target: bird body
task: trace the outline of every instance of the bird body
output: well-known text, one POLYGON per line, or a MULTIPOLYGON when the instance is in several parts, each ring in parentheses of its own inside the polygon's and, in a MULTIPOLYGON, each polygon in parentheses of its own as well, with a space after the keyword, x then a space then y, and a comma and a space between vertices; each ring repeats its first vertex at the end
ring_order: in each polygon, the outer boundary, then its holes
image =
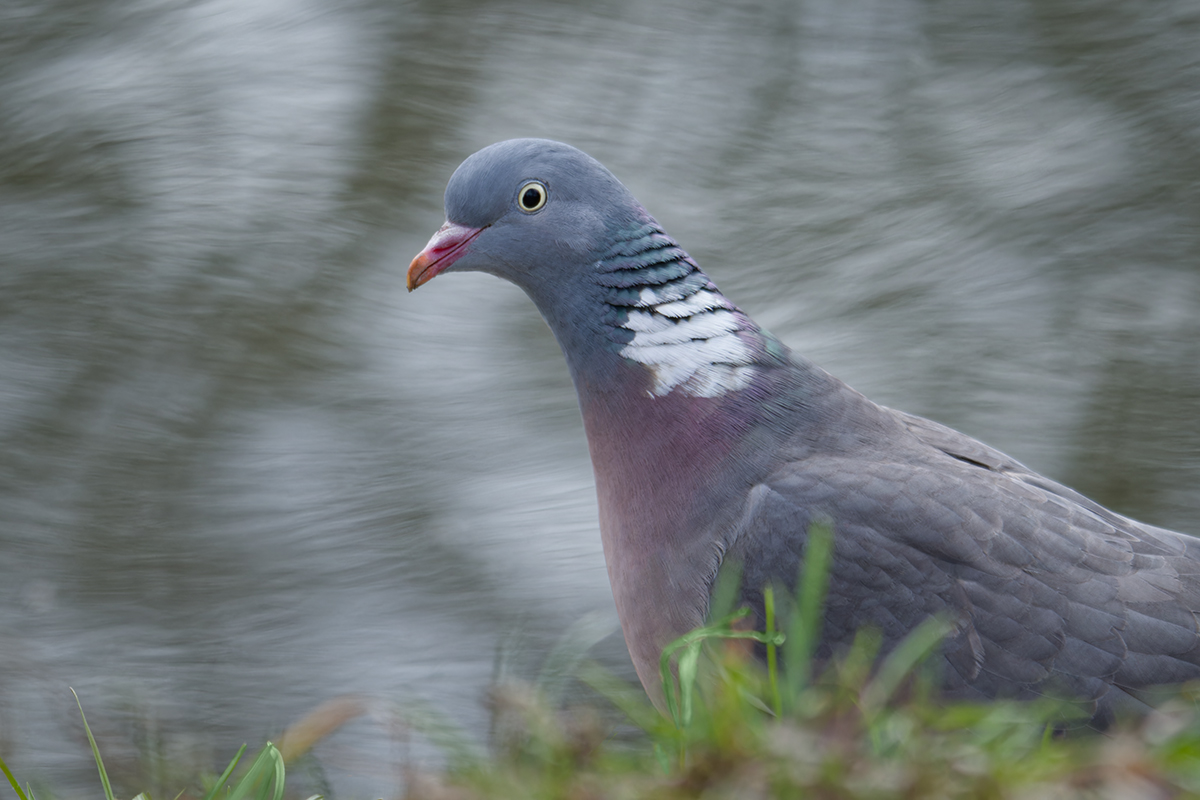
POLYGON ((950 427, 877 405, 783 345, 724 297, 702 270, 602 165, 572 147, 547 140, 523 139, 496 144, 468 158, 453 175, 446 192, 447 222, 412 263, 408 277, 410 291, 444 271, 477 270, 509 279, 529 294, 562 346, 578 395, 597 484, 601 533, 614 597, 631 657, 650 696, 661 702, 658 662, 663 646, 705 621, 717 572, 729 560, 742 566, 743 599, 760 608, 763 586, 794 583, 811 524, 828 519, 836 535, 821 649, 827 653, 864 625, 875 625, 891 646, 932 614, 948 614, 958 627, 943 647, 945 689, 961 697, 1030 697, 1053 690, 1089 700, 1099 716, 1131 703, 1143 687, 1200 678, 1200 540, 1123 518, 950 427))

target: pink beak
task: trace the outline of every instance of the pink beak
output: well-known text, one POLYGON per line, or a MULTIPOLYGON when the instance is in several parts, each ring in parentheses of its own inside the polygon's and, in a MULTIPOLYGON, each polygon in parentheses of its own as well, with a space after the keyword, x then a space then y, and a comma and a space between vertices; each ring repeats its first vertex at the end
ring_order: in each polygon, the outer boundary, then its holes
POLYGON ((471 228, 447 221, 433 236, 422 251, 414 258, 407 273, 407 287, 410 292, 432 279, 448 268, 466 253, 469 244, 485 228, 471 228))

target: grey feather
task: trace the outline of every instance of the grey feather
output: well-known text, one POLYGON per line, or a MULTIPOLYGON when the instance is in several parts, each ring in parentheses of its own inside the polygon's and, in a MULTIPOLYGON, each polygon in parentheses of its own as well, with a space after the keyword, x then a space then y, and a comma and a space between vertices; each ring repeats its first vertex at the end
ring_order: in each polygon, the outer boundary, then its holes
POLYGON ((766 481, 738 541, 734 556, 745 562, 747 586, 789 581, 798 568, 804 537, 799 533, 818 513, 835 521, 836 549, 826 627, 825 652, 846 641, 863 623, 877 626, 891 645, 931 613, 948 613, 960 618, 959 630, 943 650, 949 689, 957 694, 1028 698, 1047 692, 1070 692, 1090 701, 1099 718, 1130 704, 1140 687, 1200 679, 1200 585, 1197 541, 1192 537, 1135 522, 1110 511, 971 438, 933 422, 877 406, 875 411, 898 422, 892 435, 875 439, 859 452, 817 455, 784 463, 766 481))

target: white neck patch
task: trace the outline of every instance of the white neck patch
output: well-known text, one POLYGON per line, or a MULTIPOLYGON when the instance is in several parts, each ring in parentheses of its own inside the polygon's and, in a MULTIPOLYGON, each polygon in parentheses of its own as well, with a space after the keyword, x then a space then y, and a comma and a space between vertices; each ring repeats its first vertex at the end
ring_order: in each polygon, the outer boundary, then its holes
POLYGON ((622 356, 647 366, 653 372, 655 380, 650 396, 665 396, 677 388, 687 395, 698 397, 716 397, 745 388, 755 376, 752 350, 736 333, 741 326, 730 305, 721 295, 705 289, 682 298, 673 297, 669 291, 658 292, 646 286, 642 291, 637 307, 628 309, 628 316, 622 327, 634 332, 634 337, 621 351, 622 356))

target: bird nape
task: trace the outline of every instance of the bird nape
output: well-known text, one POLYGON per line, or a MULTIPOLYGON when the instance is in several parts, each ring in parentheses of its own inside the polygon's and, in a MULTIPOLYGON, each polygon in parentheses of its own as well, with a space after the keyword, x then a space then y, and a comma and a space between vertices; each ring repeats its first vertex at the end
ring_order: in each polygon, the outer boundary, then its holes
POLYGON ((666 643, 704 623, 717 570, 729 559, 742 565, 743 597, 753 603, 765 584, 794 584, 811 523, 830 519, 835 543, 820 650, 828 655, 864 625, 875 626, 891 646, 933 614, 947 615, 957 626, 940 651, 944 689, 950 696, 1027 698, 1064 692, 1090 703, 1097 722, 1142 703, 1143 689, 1200 678, 1200 540, 1118 515, 970 437, 934 422, 877 405, 783 345, 736 307, 605 167, 576 148, 548 140, 518 139, 494 144, 470 156, 452 175, 445 194, 446 223, 413 261, 407 277, 410 291, 446 271, 485 271, 515 283, 533 300, 560 343, 577 391, 596 477, 601 533, 614 597, 631 657, 648 694, 661 705, 658 659, 666 643))

